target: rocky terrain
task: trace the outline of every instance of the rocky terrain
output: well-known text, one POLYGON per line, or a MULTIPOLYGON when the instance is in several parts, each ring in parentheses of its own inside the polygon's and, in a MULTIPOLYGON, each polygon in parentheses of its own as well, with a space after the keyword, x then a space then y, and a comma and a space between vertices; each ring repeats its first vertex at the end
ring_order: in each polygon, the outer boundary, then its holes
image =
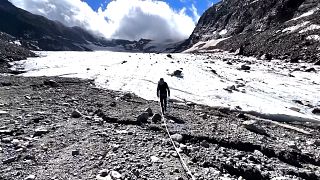
POLYGON ((11 70, 9 70, 10 64, 9 66, 9 62, 14 61, 26 59, 28 57, 32 57, 36 56, 35 53, 34 53, 27 49, 20 46, 20 42, 18 41, 13 37, 5 33, 1 32, 0 33, 0 73, 9 72, 15 73, 11 70))
POLYGON ((240 54, 251 56, 261 57, 269 60, 273 58, 281 59, 293 62, 304 62, 319 63, 320 53, 319 43, 320 25, 319 17, 320 13, 320 5, 318 0, 229 0, 225 0, 208 9, 201 17, 194 31, 188 40, 183 43, 177 50, 182 51, 188 49, 195 45, 198 47, 194 51, 209 51, 213 49, 221 49, 233 52, 241 48, 240 54), (219 40, 214 44, 203 48, 208 40, 219 40))
MULTIPOLYGON (((97 179, 101 180, 114 179, 188 179, 181 165, 162 123, 151 114, 159 113, 158 103, 153 101, 147 101, 129 93, 123 93, 100 89, 96 88, 91 81, 84 81, 77 79, 37 77, 31 78, 0 75, 0 179, 6 180, 25 179, 97 179), (153 113, 144 113, 147 108, 151 108, 153 113)), ((235 112, 222 108, 212 108, 191 103, 171 103, 171 110, 165 117, 168 122, 168 129, 180 152, 196 179, 320 179, 320 125, 309 123, 279 123, 256 118, 252 116, 235 112)))

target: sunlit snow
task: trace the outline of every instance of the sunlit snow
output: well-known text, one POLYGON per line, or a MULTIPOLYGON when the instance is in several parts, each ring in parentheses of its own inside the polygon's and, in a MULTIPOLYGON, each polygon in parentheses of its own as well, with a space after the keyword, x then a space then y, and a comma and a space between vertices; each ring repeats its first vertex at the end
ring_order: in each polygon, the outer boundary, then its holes
POLYGON ((320 106, 320 87, 319 70, 315 72, 291 71, 304 65, 308 67, 311 65, 305 64, 293 64, 276 61, 267 62, 250 58, 239 57, 226 53, 194 55, 192 54, 172 54, 172 59, 165 54, 129 53, 100 51, 96 52, 40 52, 41 58, 30 58, 27 60, 17 62, 13 68, 23 69, 27 71, 23 76, 54 76, 73 77, 94 79, 97 86, 114 90, 132 92, 148 100, 157 100, 156 95, 156 88, 159 78, 163 77, 171 89, 172 98, 182 101, 189 101, 214 106, 228 107, 235 109, 238 105, 244 111, 254 111, 266 114, 282 114, 316 120, 320 121, 319 116, 311 114, 312 108, 292 102, 295 100, 307 101, 311 106, 320 106), (229 92, 223 89, 229 86, 243 84, 246 86, 238 87, 239 91, 229 92), (246 62, 251 62, 251 71, 245 71, 237 69, 246 62), (176 70, 182 70, 183 77, 179 78, 171 75, 176 70), (224 59, 234 60, 233 65, 228 65, 224 59), (215 70, 217 74, 213 74, 212 70, 215 70))

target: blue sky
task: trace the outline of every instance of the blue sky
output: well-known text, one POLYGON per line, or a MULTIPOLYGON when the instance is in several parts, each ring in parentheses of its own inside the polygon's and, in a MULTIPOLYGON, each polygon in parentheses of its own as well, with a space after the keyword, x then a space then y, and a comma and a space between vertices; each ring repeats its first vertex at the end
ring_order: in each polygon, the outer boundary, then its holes
MULTIPOLYGON (((221 0, 168 0, 164 2, 167 2, 173 9, 178 10, 183 9, 181 8, 186 7, 187 9, 187 14, 191 16, 192 16, 192 13, 189 8, 191 8, 191 7, 193 3, 198 10, 198 14, 201 15, 202 15, 203 12, 210 7, 210 6, 213 2, 214 4, 220 1, 221 0)), ((88 3, 92 8, 92 9, 96 11, 102 4, 104 9, 106 6, 106 5, 112 0, 82 0, 88 3)))

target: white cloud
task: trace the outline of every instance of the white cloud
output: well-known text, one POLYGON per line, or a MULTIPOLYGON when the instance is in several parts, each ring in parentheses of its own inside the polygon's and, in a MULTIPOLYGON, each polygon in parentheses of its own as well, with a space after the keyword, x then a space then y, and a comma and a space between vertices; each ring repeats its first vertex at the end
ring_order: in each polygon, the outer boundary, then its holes
POLYGON ((108 38, 119 38, 123 39, 136 40, 141 38, 145 38, 157 40, 168 40, 166 39, 181 40, 187 38, 193 32, 198 15, 194 6, 193 5, 194 18, 185 14, 185 8, 178 11, 173 10, 166 2, 153 0, 115 0, 110 2, 105 9, 100 8, 97 13, 91 9, 88 4, 79 0, 9 0, 15 5, 30 12, 44 16, 50 19, 59 21, 68 26, 78 26, 101 35, 108 38))
POLYGON ((190 10, 193 14, 194 20, 195 21, 197 22, 200 18, 200 14, 199 16, 198 11, 194 4, 193 3, 190 9, 190 10))

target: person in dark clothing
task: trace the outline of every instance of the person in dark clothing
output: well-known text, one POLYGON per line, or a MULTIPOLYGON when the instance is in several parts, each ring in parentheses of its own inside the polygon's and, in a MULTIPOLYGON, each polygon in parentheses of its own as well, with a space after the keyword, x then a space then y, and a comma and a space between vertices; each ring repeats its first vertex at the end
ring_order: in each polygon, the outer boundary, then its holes
POLYGON ((165 82, 163 78, 160 78, 160 81, 158 82, 157 91, 157 95, 158 99, 160 96, 160 102, 163 115, 167 110, 167 96, 171 97, 170 96, 170 90, 167 83, 165 82))

